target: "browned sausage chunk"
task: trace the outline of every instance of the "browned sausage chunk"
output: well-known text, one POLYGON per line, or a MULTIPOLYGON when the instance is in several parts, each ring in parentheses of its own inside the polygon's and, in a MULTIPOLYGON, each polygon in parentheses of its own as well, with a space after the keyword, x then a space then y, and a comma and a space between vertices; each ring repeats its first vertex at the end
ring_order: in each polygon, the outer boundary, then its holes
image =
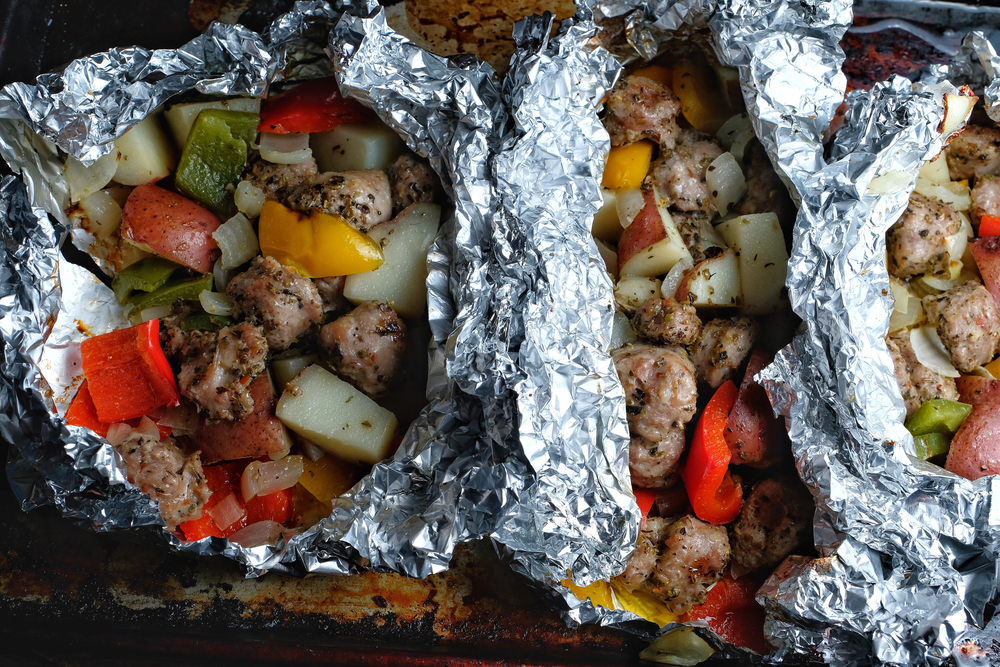
POLYGON ((651 342, 663 344, 688 345, 696 340, 701 331, 701 322, 694 307, 688 304, 680 304, 671 299, 661 299, 653 298, 645 301, 633 317, 632 323, 637 335, 651 342))
POLYGON ((1000 130, 990 127, 968 125, 963 132, 948 145, 946 155, 951 179, 956 181, 993 173, 1000 171, 1000 130))
POLYGON ((393 210, 398 213, 413 203, 433 203, 441 195, 441 186, 437 175, 426 161, 419 160, 414 155, 407 153, 402 155, 388 168, 387 173, 392 192, 393 210))
POLYGON ((128 479, 157 502, 167 527, 172 530, 182 523, 200 518, 204 504, 211 494, 204 476, 199 452, 188 456, 178 448, 172 439, 160 441, 135 431, 114 447, 125 461, 128 479))
POLYGON ((730 546, 726 528, 709 524, 691 516, 687 516, 668 527, 666 533, 662 553, 658 560, 652 577, 648 584, 650 591, 665 601, 671 612, 681 614, 693 606, 705 602, 709 589, 722 578, 724 570, 730 559, 730 546))
POLYGON ((293 190, 318 173, 316 162, 312 159, 302 163, 291 165, 271 163, 260 158, 258 153, 251 157, 242 179, 249 182, 263 191, 268 199, 281 200, 293 190))
POLYGON ((636 549, 630 558, 625 572, 617 578, 630 589, 640 588, 651 577, 659 557, 662 543, 670 524, 666 519, 655 517, 649 517, 645 521, 638 539, 636 549))
POLYGON ((983 285, 975 282, 969 282, 936 295, 925 296, 922 303, 930 324, 936 324, 939 337, 951 355, 953 364, 961 371, 968 373, 993 359, 1000 344, 1000 313, 992 296, 983 285))
POLYGON ((680 102, 673 92, 666 87, 645 77, 633 75, 623 78, 608 97, 605 126, 610 134, 612 145, 617 146, 636 142, 645 139, 651 139, 667 150, 673 149, 680 131, 675 120, 680 111, 680 102))
POLYGON ((679 472, 678 463, 685 449, 686 444, 685 433, 682 428, 675 428, 668 431, 665 438, 655 442, 639 436, 632 437, 630 441, 629 454, 629 464, 631 479, 634 486, 641 488, 666 488, 675 482, 679 472))
POLYGON ((743 504, 739 517, 733 525, 730 537, 733 553, 734 569, 738 566, 745 572, 761 568, 772 570, 787 556, 806 542, 814 511, 813 501, 807 489, 797 479, 789 478, 767 479, 757 483, 743 504))
POLYGON ((233 302, 239 316, 253 323, 262 325, 268 344, 272 350, 285 350, 314 324, 321 323, 323 315, 323 306, 317 289, 313 282, 296 271, 282 265, 271 257, 256 257, 247 271, 234 277, 228 284, 226 291, 233 302))
POLYGON ((937 274, 947 271, 951 260, 946 244, 947 237, 957 233, 961 227, 961 219, 954 209, 936 199, 913 193, 910 197, 908 207, 900 218, 887 233, 888 269, 890 275, 903 278, 927 274, 937 274))
POLYGON ((351 303, 344 297, 344 289, 346 282, 346 276, 329 277, 313 279, 322 303, 323 311, 326 313, 350 310, 351 303))
POLYGON ((287 196, 285 202, 291 209, 307 212, 318 208, 331 215, 340 215, 355 228, 364 232, 392 217, 392 197, 388 178, 382 170, 364 170, 339 173, 329 172, 312 177, 298 187, 287 196))
POLYGON ((697 391, 694 368, 683 348, 663 347, 644 344, 635 344, 622 347, 611 354, 625 392, 627 416, 630 432, 633 437, 639 436, 658 443, 672 437, 672 432, 683 427, 694 415, 696 409, 697 391))
POLYGON ((705 178, 707 167, 724 152, 713 139, 694 130, 686 129, 681 131, 680 138, 672 151, 661 155, 652 165, 649 180, 665 196, 669 197, 671 206, 684 211, 696 211, 712 215, 716 212, 705 178))
POLYGON ((983 216, 1000 216, 1000 179, 990 173, 977 178, 974 186, 971 191, 972 207, 971 213, 974 220, 978 223, 983 216))
POLYGON ((937 398, 958 401, 959 397, 955 380, 937 373, 919 363, 909 340, 910 331, 904 330, 885 339, 893 361, 898 384, 906 406, 907 417, 912 415, 924 401, 937 398))
POLYGON ((691 349, 691 356, 698 373, 698 377, 714 388, 721 386, 726 380, 731 379, 752 349, 758 335, 758 327, 755 321, 747 317, 737 317, 730 319, 713 319, 704 325, 701 336, 691 349))
POLYGON ((405 356, 407 335, 404 322, 388 304, 373 301, 363 303, 348 314, 323 327, 321 331, 321 342, 327 352, 329 361, 335 372, 369 396, 376 397, 383 395, 395 381, 403 365, 405 356))
POLYGON ((212 419, 235 421, 252 412, 254 405, 249 388, 254 378, 265 372, 268 347, 260 328, 247 323, 226 326, 217 332, 189 332, 179 344, 176 338, 171 348, 172 355, 181 367, 176 377, 180 393, 192 401, 212 419))

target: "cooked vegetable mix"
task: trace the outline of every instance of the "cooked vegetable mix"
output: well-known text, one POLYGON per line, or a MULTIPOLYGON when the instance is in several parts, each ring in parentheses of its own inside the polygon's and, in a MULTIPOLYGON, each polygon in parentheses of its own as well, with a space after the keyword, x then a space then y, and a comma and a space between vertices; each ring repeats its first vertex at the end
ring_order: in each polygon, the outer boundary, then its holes
POLYGON ((72 212, 85 228, 94 230, 117 272, 111 283, 116 297, 136 326, 89 338, 82 345, 84 380, 66 415, 67 422, 105 435, 125 460, 129 478, 159 502, 168 528, 188 540, 223 536, 249 547, 270 542, 296 527, 293 499, 309 497, 314 507, 326 507, 399 444, 402 425, 387 405, 408 415, 416 412, 405 397, 423 394, 422 351, 409 349, 409 330, 425 328, 426 254, 440 223, 440 185, 428 164, 405 152, 401 140, 356 102, 342 98, 332 78, 303 83, 267 100, 188 101, 174 105, 164 113, 177 147, 159 124, 159 111, 121 137, 113 156, 88 169, 69 160, 66 169, 81 205, 72 212), (312 155, 313 145, 341 157, 326 156, 342 171, 320 170, 312 155))

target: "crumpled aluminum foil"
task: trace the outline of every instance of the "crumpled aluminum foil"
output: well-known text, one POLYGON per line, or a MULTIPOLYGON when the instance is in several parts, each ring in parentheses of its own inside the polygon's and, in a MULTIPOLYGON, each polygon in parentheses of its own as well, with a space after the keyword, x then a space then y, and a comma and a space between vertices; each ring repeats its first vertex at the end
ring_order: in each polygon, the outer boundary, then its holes
POLYGON ((0 93, 0 152, 26 177, 27 189, 12 177, 2 184, 3 288, 8 297, 0 307, 4 352, 0 389, 4 398, 0 430, 15 446, 7 471, 25 510, 46 502, 56 504, 65 515, 100 529, 163 525, 157 507, 125 480, 117 455, 103 439, 52 416, 57 401, 70 397, 79 380, 78 345, 83 330, 98 334, 121 325, 121 312, 107 287, 59 257, 57 244, 64 234, 66 190, 54 141, 83 160, 99 157, 107 142, 174 94, 191 88, 221 94, 263 95, 270 79, 339 72, 344 89, 365 101, 378 100, 380 113, 439 171, 455 203, 455 214, 430 252, 429 301, 436 348, 432 351, 428 395, 433 400, 407 434, 394 460, 384 462, 339 503, 327 521, 276 545, 246 549, 222 539, 191 545, 167 536, 174 547, 206 554, 224 554, 244 564, 251 577, 265 571, 345 573, 372 566, 421 577, 446 568, 456 542, 487 535, 529 480, 526 463, 517 448, 513 403, 494 399, 502 363, 491 369, 493 349, 479 350, 483 331, 504 332, 512 327, 510 313, 493 307, 489 282, 504 260, 500 252, 485 262, 479 240, 489 238, 498 204, 487 164, 503 111, 492 70, 469 59, 448 61, 421 51, 392 33, 373 4, 353 6, 332 40, 330 57, 318 55, 346 6, 309 1, 278 19, 262 38, 241 27, 214 25, 202 36, 177 51, 117 50, 71 63, 72 79, 46 74, 38 87, 17 85, 0 93), (445 369, 456 358, 477 361, 463 373, 445 369), (119 88, 127 83, 130 97, 124 102, 119 88), (72 87, 83 81, 91 97, 72 87), (47 136, 52 141, 33 135, 28 126, 47 136))
MULTIPOLYGON (((719 59, 740 68, 745 97, 756 131, 792 192, 803 200, 788 277, 795 309, 809 327, 762 375, 774 403, 788 419, 799 471, 816 498, 815 541, 823 559, 790 558, 760 592, 769 612, 767 632, 781 649, 768 660, 783 661, 799 653, 835 664, 940 664, 958 644, 971 621, 981 626, 986 605, 996 592, 1000 515, 990 496, 1000 488, 994 479, 970 483, 905 455, 912 442, 901 423, 902 404, 882 337, 891 309, 884 263, 884 232, 904 208, 918 165, 939 152, 943 139, 934 131, 942 117, 941 96, 955 87, 922 85, 916 92, 902 79, 853 96, 856 108, 840 136, 834 162, 827 166, 822 153, 822 134, 840 103, 845 83, 839 41, 852 19, 847 2, 721 2, 708 20, 719 59), (912 172, 910 186, 890 195, 865 195, 870 180, 889 171, 912 172)), ((627 612, 596 608, 560 586, 549 589, 571 623, 597 622, 648 636, 665 633, 627 612)), ((638 57, 648 58, 659 50, 651 7, 598 2, 598 14, 638 16, 647 23, 628 35, 638 57)), ((670 3, 659 9, 673 16, 706 16, 700 3, 670 3)), ((983 40, 970 37, 971 50, 987 53, 983 40)), ((713 640, 713 645, 735 656, 730 647, 713 640)))

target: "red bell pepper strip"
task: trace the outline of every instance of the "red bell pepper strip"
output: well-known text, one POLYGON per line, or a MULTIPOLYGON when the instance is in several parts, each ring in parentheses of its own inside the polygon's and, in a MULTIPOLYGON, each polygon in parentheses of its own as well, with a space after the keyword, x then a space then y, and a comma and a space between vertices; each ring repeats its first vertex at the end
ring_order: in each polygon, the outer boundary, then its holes
POLYGON ((284 524, 293 518, 292 488, 286 489, 262 496, 256 496, 246 503, 242 501, 241 478, 244 470, 251 461, 243 460, 204 467, 204 473, 207 484, 212 493, 205 505, 201 519, 189 521, 179 525, 186 541, 195 541, 209 536, 228 537, 250 524, 265 520, 269 520, 284 524), (208 512, 231 493, 235 495, 237 502, 245 511, 244 516, 225 529, 219 529, 208 512))
POLYGON ((989 215, 985 215, 980 218, 978 233, 979 237, 992 236, 996 236, 1000 235, 1000 216, 989 215))
POLYGON ((728 415, 738 397, 738 390, 730 379, 718 389, 705 408, 695 430, 695 434, 689 449, 688 457, 681 474, 695 515, 702 520, 715 524, 729 523, 738 516, 742 501, 742 487, 733 481, 728 468, 732 456, 724 437, 724 432, 728 415))
POLYGON ((179 404, 179 394, 173 373, 159 344, 159 321, 155 319, 137 326, 119 330, 84 340, 81 345, 82 365, 99 421, 109 424, 124 421, 143 416, 160 406, 174 406, 179 404))
POLYGON ((766 640, 763 629, 765 617, 765 609, 755 601, 755 594, 763 583, 763 578, 752 574, 734 580, 727 574, 709 592, 706 602, 691 609, 680 618, 682 622, 697 620, 704 620, 714 632, 735 645, 752 650, 763 656, 772 650, 766 640))
POLYGON ((65 419, 68 424, 85 427, 103 437, 107 436, 110 425, 100 420, 97 414, 87 381, 85 379, 66 412, 65 419))
POLYGON ((278 134, 323 132, 331 130, 346 122, 359 122, 370 118, 372 113, 356 101, 342 97, 334 77, 327 77, 306 82, 286 92, 262 101, 258 131, 278 134))
POLYGON ((639 508, 642 514, 643 520, 647 517, 658 495, 658 492, 650 489, 638 488, 633 487, 633 493, 639 508))

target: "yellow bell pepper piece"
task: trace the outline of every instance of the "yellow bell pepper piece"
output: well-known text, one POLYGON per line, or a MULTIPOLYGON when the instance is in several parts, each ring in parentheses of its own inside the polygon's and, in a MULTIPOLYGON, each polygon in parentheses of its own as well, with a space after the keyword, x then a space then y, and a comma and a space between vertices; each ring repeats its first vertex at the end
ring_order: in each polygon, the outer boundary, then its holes
POLYGON ((676 62, 673 69, 673 91, 680 101, 682 114, 691 125, 700 131, 713 135, 717 132, 724 122, 733 115, 715 71, 708 63, 701 61, 684 60, 676 62))
POLYGON ((678 620, 678 616, 670 611, 665 603, 650 593, 638 590, 631 591, 617 582, 598 581, 587 586, 578 586, 568 577, 559 583, 568 588, 578 599, 585 600, 589 598, 594 605, 616 610, 627 610, 662 627, 678 620))
POLYGON ((594 605, 603 607, 614 610, 616 608, 611 590, 611 585, 606 581, 598 581, 586 586, 577 586, 569 577, 559 582, 564 586, 568 588, 577 598, 583 601, 589 598, 594 605))
POLYGON ((605 167, 602 184, 605 188, 617 190, 639 188, 645 178, 650 166, 653 149, 652 142, 644 140, 610 149, 605 167))
POLYGON ((994 378, 1000 378, 1000 356, 998 358, 985 365, 985 369, 991 373, 994 378))
POLYGON ((324 456, 317 461, 313 461, 304 456, 303 463, 303 473, 297 481, 319 501, 327 504, 347 491, 364 476, 364 470, 358 466, 343 461, 331 456, 324 456))
POLYGON ((307 277, 315 278, 346 275, 370 271, 378 268, 385 261, 379 244, 365 234, 354 229, 344 218, 315 210, 308 215, 288 208, 274 201, 265 201, 259 219, 259 242, 263 255, 272 257, 280 263, 294 268, 307 277))
POLYGON ((672 72, 666 68, 653 65, 634 71, 633 75, 640 76, 650 79, 671 89, 673 76, 672 72))

